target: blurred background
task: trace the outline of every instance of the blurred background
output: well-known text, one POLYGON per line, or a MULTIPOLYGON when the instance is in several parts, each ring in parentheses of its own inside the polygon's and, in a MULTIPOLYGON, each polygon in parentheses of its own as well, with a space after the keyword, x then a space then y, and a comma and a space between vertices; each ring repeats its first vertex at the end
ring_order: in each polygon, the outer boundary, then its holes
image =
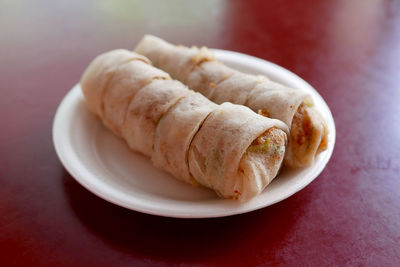
POLYGON ((351 79, 350 83, 359 82, 360 77, 351 77, 353 73, 378 76, 382 70, 395 73, 399 66, 400 52, 399 21, 400 5, 398 1, 371 0, 359 0, 317 1, 313 0, 295 1, 238 1, 216 0, 196 1, 192 0, 112 1, 46 1, 0 0, 1 61, 0 70, 0 83, 19 90, 23 88, 36 88, 43 91, 45 87, 58 88, 45 92, 52 94, 64 93, 78 81, 83 70, 94 56, 105 51, 117 48, 132 49, 144 34, 148 33, 156 35, 172 42, 188 45, 204 45, 209 47, 234 50, 267 59, 289 69, 304 78, 319 89, 328 102, 332 94, 344 93, 340 90, 326 90, 326 88, 339 86, 340 79, 351 79), (49 77, 47 82, 36 78, 41 75, 49 77), (374 70, 368 73, 370 65, 374 70))
POLYGON ((299 265, 378 265, 397 266, 400 262, 400 125, 400 0, 282 0, 278 1, 246 0, 175 0, 127 1, 85 0, 56 1, 0 0, 0 193, 0 265, 109 265, 117 263, 121 265, 184 264, 220 264, 228 262, 246 265, 274 264, 299 265), (337 126, 337 139, 334 153, 327 167, 313 183, 287 200, 253 213, 220 219, 184 221, 145 215, 114 206, 96 197, 84 189, 64 170, 55 153, 52 142, 51 129, 55 112, 64 95, 78 82, 83 71, 94 57, 103 52, 118 48, 133 49, 144 34, 154 34, 176 44, 205 46, 242 52, 274 62, 296 73, 316 88, 329 105, 337 126))

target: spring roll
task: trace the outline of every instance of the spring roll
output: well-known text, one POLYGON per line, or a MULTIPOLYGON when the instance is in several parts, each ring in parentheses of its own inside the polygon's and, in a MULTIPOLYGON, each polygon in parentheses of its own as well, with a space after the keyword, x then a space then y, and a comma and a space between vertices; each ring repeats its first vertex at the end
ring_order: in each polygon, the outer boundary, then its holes
MULTIPOLYGON (((123 63, 116 62, 114 67, 104 63, 104 68, 113 68, 114 72, 101 90, 86 88, 87 83, 82 83, 82 90, 94 92, 90 94, 84 94, 88 106, 105 106, 104 111, 98 116, 107 128, 115 127, 131 149, 150 157, 154 165, 172 174, 178 179, 191 184, 200 184, 212 189, 221 197, 246 200, 259 194, 271 181, 276 175, 282 163, 286 145, 288 128, 283 122, 261 116, 242 106, 228 103, 217 105, 198 93, 194 92, 178 81, 172 80, 162 72, 142 60, 143 64, 132 61, 123 61, 123 63), (120 105, 120 109, 115 111, 114 105, 120 105)), ((95 66, 100 70, 87 75, 86 79, 95 80, 102 79, 106 72, 101 66, 95 66)), ((102 62, 109 62, 115 55, 109 51, 102 62)), ((129 58, 134 58, 135 53, 130 52, 129 58)), ((95 110, 88 108, 96 115, 95 110)))
POLYGON ((288 142, 288 152, 285 158, 285 164, 290 167, 303 167, 311 165, 316 155, 327 148, 327 138, 328 132, 325 121, 313 106, 311 96, 302 91, 292 89, 271 81, 262 76, 258 78, 254 75, 245 74, 225 66, 220 62, 212 59, 211 52, 206 52, 207 48, 197 49, 192 47, 190 54, 185 52, 188 48, 173 45, 155 36, 147 35, 138 43, 135 51, 147 57, 151 60, 155 58, 165 58, 152 63, 157 67, 170 73, 172 77, 186 83, 192 89, 199 92, 216 103, 228 102, 245 105, 263 116, 281 120, 288 125, 291 131, 288 142), (175 62, 194 62, 190 68, 179 70, 179 65, 175 62), (168 66, 175 65, 174 72, 169 72, 168 66), (312 136, 306 134, 312 131, 312 136), (151 49, 151 53, 147 53, 148 49, 151 49), (306 130, 307 126, 312 130, 306 130), (196 59, 191 61, 191 57, 196 59), (180 74, 175 76, 176 72, 180 74))

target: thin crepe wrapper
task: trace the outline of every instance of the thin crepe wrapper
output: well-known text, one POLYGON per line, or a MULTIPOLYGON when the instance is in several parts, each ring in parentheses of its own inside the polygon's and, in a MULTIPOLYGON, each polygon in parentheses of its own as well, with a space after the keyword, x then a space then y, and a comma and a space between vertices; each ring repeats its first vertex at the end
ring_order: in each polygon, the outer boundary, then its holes
POLYGON ((172 77, 183 82, 193 67, 199 63, 206 60, 214 60, 214 55, 208 49, 204 48, 199 49, 196 47, 181 47, 173 45, 159 38, 147 34, 140 43, 136 46, 135 52, 146 56, 151 59, 153 65, 169 73, 172 77))
POLYGON ((294 90, 272 81, 264 81, 255 86, 255 87, 250 93, 246 103, 246 106, 250 107, 253 111, 258 112, 262 110, 266 116, 283 121, 290 129, 293 117, 301 103, 306 100, 312 103, 311 97, 307 94, 299 90, 294 90))
POLYGON ((140 60, 147 63, 151 63, 147 58, 143 56, 124 49, 119 49, 104 53, 95 58, 86 69, 80 81, 82 89, 86 99, 91 101, 87 101, 88 109, 101 118, 103 115, 103 102, 104 93, 110 80, 118 67, 122 64, 134 60, 140 60))
POLYGON ((174 105, 180 100, 188 95, 190 91, 180 82, 172 80, 153 80, 150 84, 141 89, 135 96, 129 106, 128 109, 125 122, 122 128, 122 135, 127 142, 130 148, 150 157, 152 153, 155 134, 158 123, 162 116, 174 105))
POLYGON ((104 124, 117 135, 121 136, 121 130, 126 118, 126 114, 129 104, 138 91, 140 90, 155 79, 171 79, 169 74, 142 61, 136 60, 123 64, 118 67, 109 83, 107 90, 105 92, 103 100, 104 104, 104 124))
POLYGON ((235 104, 244 105, 246 102, 250 93, 257 84, 268 79, 262 76, 258 76, 237 72, 223 81, 217 84, 213 93, 209 98, 215 103, 220 104, 226 102, 230 102, 235 104))
POLYGON ((197 184, 190 172, 188 166, 188 151, 192 140, 203 122, 210 113, 219 106, 210 101, 199 93, 191 92, 187 97, 183 99, 168 111, 166 115, 162 117, 157 127, 153 149, 152 160, 155 166, 166 170, 175 176, 191 184, 197 184))
MULTIPOLYGON (((238 198, 243 200, 251 198, 258 194, 264 189, 259 186, 260 182, 251 178, 252 173, 241 173, 239 170, 239 164, 247 149, 256 138, 272 127, 276 127, 287 132, 288 130, 286 125, 280 121, 266 118, 256 114, 246 107, 229 103, 224 103, 211 113, 207 118, 193 140, 189 152, 189 168, 195 180, 201 184, 213 189, 221 196, 227 198, 238 198)), ((270 181, 274 177, 280 168, 281 162, 272 167, 275 171, 268 177, 262 178, 270 181)))
POLYGON ((202 94, 206 97, 210 99, 216 89, 216 85, 238 72, 226 66, 222 63, 217 61, 205 61, 194 68, 187 75, 183 83, 190 85, 190 87, 195 89, 198 92, 202 94))

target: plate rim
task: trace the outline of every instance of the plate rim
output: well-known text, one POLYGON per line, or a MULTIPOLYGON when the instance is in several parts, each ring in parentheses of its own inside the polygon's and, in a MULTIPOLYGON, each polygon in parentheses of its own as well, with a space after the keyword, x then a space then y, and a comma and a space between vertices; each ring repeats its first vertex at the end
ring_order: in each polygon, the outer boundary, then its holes
MULTIPOLYGON (((315 88, 300 77, 294 73, 272 62, 246 54, 227 50, 215 49, 211 49, 215 54, 217 59, 227 57, 246 58, 247 60, 268 68, 278 70, 280 74, 296 80, 296 82, 301 84, 301 87, 312 93, 324 107, 326 115, 330 118, 326 118, 330 124, 330 144, 327 150, 322 153, 326 153, 320 167, 316 169, 292 192, 285 194, 267 203, 255 201, 253 205, 240 205, 235 209, 223 209, 217 212, 205 212, 199 214, 195 212, 178 212, 163 208, 157 208, 157 204, 150 207, 139 202, 134 206, 121 200, 121 197, 117 197, 113 194, 124 193, 112 187, 106 187, 98 178, 98 182, 92 179, 96 177, 79 161, 79 157, 74 150, 63 141, 63 133, 61 129, 67 129, 66 125, 63 126, 63 118, 68 115, 69 110, 75 101, 79 100, 80 84, 77 84, 65 95, 57 108, 53 121, 52 134, 53 143, 56 153, 62 164, 75 180, 90 192, 107 201, 122 207, 132 210, 148 214, 167 217, 182 218, 209 218, 222 217, 245 213, 260 209, 277 203, 287 198, 300 191, 316 179, 325 168, 331 158, 334 148, 336 140, 336 126, 330 108, 315 88)), ((227 201, 220 199, 221 203, 225 203, 227 201)))

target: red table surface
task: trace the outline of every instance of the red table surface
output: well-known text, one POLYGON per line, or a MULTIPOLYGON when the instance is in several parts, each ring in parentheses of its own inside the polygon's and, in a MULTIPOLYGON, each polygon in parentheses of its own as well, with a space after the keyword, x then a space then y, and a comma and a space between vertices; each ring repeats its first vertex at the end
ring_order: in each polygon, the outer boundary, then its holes
POLYGON ((271 264, 294 265, 341 265, 400 266, 400 5, 398 1, 371 0, 299 1, 104 1, 49 1, 0 1, 0 265, 126 266, 139 265, 258 265, 271 264), (145 33, 152 33, 175 43, 205 45, 209 47, 237 51, 272 61, 296 73, 315 87, 331 108, 337 128, 336 146, 331 160, 319 177, 306 188, 280 203, 251 213, 215 219, 177 219, 146 215, 116 206, 97 197, 78 184, 65 170, 57 157, 53 146, 51 129, 56 108, 66 94, 79 79, 89 62, 99 53, 116 48, 133 48, 145 33))

